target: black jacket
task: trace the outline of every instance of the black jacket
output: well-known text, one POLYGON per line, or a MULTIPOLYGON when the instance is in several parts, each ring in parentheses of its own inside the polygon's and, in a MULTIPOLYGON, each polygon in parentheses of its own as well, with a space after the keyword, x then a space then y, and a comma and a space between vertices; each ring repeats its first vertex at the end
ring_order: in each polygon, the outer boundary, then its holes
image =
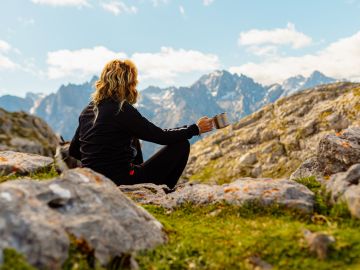
POLYGON ((130 163, 139 164, 143 162, 143 159, 139 139, 163 145, 171 144, 184 139, 189 139, 195 135, 199 135, 199 130, 196 124, 189 125, 168 129, 163 129, 157 126, 142 116, 136 108, 126 101, 124 102, 121 112, 119 109, 119 103, 111 99, 104 99, 98 106, 98 116, 94 124, 95 115, 93 102, 89 103, 79 116, 79 124, 70 145, 69 155, 81 161, 83 166, 91 168, 101 173, 110 178, 115 178, 129 168, 130 163))

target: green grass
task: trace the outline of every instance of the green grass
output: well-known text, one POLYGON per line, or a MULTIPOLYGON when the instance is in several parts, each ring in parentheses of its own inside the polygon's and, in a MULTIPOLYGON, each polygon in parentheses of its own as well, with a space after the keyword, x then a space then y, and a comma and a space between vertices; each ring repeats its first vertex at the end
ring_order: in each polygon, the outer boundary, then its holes
POLYGON ((309 176, 311 177, 299 178, 294 180, 306 186, 315 193, 315 213, 319 215, 326 216, 330 216, 336 219, 343 218, 351 220, 351 215, 345 203, 341 202, 331 206, 330 199, 330 195, 321 184, 317 181, 315 176, 309 176))
POLYGON ((19 254, 16 250, 8 248, 5 248, 3 252, 3 263, 0 267, 0 270, 36 270, 35 268, 28 264, 26 260, 23 255, 19 254))
POLYGON ((42 180, 50 179, 55 177, 59 175, 57 171, 56 170, 54 165, 53 165, 49 168, 45 168, 33 173, 23 175, 16 173, 17 174, 3 175, 5 176, 0 175, 0 183, 11 180, 18 179, 22 177, 29 177, 33 179, 42 180))
POLYGON ((176 210, 169 214, 163 208, 151 206, 146 207, 158 220, 164 224, 169 236, 169 244, 161 246, 152 251, 142 252, 137 258, 141 269, 250 269, 246 259, 252 256, 259 256, 277 269, 356 269, 360 264, 360 242, 359 221, 332 215, 318 219, 313 216, 304 216, 275 206, 266 208, 254 205, 239 207, 224 205, 201 207, 193 207, 189 205, 176 210), (336 238, 336 242, 332 248, 328 259, 324 261, 319 261, 315 255, 309 253, 303 240, 302 232, 304 228, 314 231, 321 231, 331 234, 336 238), (216 215, 211 215, 215 211, 221 211, 216 215))
POLYGON ((197 173, 190 176, 190 181, 198 181, 206 183, 208 183, 210 179, 214 180, 218 184, 222 184, 231 182, 232 178, 227 175, 227 169, 225 168, 215 168, 215 166, 217 162, 216 160, 210 160, 204 168, 197 173))

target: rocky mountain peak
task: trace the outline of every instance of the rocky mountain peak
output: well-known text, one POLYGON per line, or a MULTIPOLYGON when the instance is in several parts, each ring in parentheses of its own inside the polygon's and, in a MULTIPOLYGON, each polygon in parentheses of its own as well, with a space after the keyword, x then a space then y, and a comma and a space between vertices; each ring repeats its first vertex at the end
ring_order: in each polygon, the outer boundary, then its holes
POLYGON ((234 89, 235 87, 235 78, 232 74, 225 70, 217 70, 202 76, 198 81, 194 83, 192 87, 196 87, 196 85, 204 85, 210 92, 213 97, 218 97, 220 93, 218 92, 228 92, 234 89))
POLYGON ((302 86, 302 89, 310 88, 316 86, 316 85, 332 83, 336 81, 335 79, 325 76, 324 74, 318 71, 314 71, 306 80, 302 86))
POLYGON ((298 76, 291 77, 285 80, 282 84, 283 89, 286 91, 291 91, 291 90, 295 91, 299 90, 305 81, 306 79, 305 77, 301 75, 296 75, 298 76))

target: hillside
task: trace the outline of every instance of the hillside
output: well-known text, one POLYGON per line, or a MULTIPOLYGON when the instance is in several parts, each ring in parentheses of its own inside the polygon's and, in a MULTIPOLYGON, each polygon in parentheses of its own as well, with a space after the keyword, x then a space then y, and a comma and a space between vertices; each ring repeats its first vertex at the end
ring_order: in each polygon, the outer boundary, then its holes
POLYGON ((210 135, 192 145, 188 164, 183 174, 184 179, 219 183, 231 181, 238 177, 250 176, 255 177, 279 177, 288 176, 306 159, 314 154, 320 138, 326 133, 339 131, 353 125, 360 125, 360 84, 340 82, 312 88, 278 100, 274 104, 269 104, 252 114, 221 130, 212 131, 210 135))

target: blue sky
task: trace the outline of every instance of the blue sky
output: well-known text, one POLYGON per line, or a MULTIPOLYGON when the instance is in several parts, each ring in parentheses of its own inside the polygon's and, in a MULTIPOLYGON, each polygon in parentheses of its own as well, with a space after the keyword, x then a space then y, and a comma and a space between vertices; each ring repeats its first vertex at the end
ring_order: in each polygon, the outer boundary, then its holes
POLYGON ((360 0, 304 0, 300 1, 268 0, 236 1, 232 0, 75 0, 5 0, 0 3, 1 12, 0 23, 0 94, 10 94, 23 96, 28 91, 49 93, 57 90, 60 85, 70 82, 79 83, 89 80, 93 74, 98 74, 107 61, 116 57, 133 59, 139 68, 140 76, 139 90, 149 85, 167 86, 172 85, 189 85, 201 75, 217 69, 225 69, 250 76, 264 84, 279 82, 288 77, 299 74, 309 75, 312 70, 317 69, 330 76, 352 80, 360 80, 360 0))

